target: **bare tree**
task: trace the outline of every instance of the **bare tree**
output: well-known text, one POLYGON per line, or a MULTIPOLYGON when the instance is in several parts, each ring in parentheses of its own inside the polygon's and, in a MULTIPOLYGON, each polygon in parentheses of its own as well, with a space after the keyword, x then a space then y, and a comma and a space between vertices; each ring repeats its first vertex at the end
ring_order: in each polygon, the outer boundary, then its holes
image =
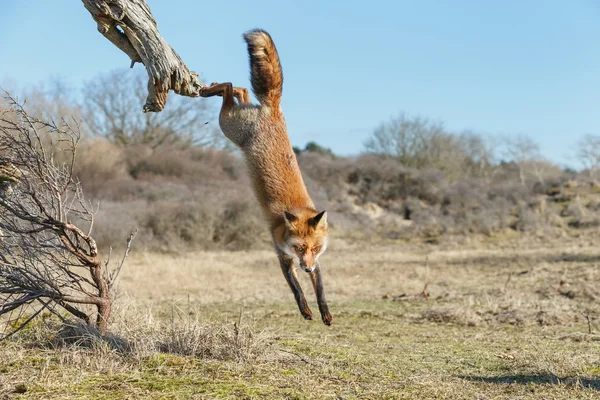
POLYGON ((116 70, 95 78, 83 86, 83 113, 92 133, 105 137, 117 145, 124 146, 143 144, 154 148, 168 144, 209 146, 223 148, 228 145, 216 124, 207 123, 214 120, 214 116, 205 99, 187 99, 180 97, 173 98, 161 113, 139 113, 136 105, 143 101, 146 94, 144 73, 131 74, 124 70, 116 70))
POLYGON ((60 124, 31 117, 14 98, 7 96, 9 107, 0 107, 0 158, 2 182, 0 189, 0 228, 2 235, 0 242, 0 316, 13 320, 11 334, 23 327, 43 310, 49 310, 62 318, 61 309, 88 322, 87 306, 96 307, 95 322, 101 332, 105 330, 111 314, 111 289, 126 258, 133 235, 129 237, 124 258, 112 269, 109 255, 106 261, 102 260, 92 234, 96 210, 84 198, 79 182, 73 179, 73 167, 80 135, 78 123, 64 120, 60 124), (32 312, 25 318, 26 310, 32 312), (59 159, 69 160, 62 163, 59 159))
POLYGON ((368 152, 391 155, 398 159, 401 164, 407 167, 422 168, 426 166, 430 167, 432 154, 435 150, 433 149, 435 141, 445 135, 442 124, 422 117, 410 117, 401 113, 398 117, 380 125, 373 133, 372 137, 365 142, 365 148, 368 152))
POLYGON ((598 172, 600 169, 600 135, 585 134, 578 142, 576 149, 576 155, 584 166, 589 172, 590 176, 594 179, 597 179, 598 172))
POLYGON ((158 31, 156 22, 153 17, 150 9, 144 0, 81 0, 97 24, 98 31, 116 46, 128 55, 131 60, 131 68, 137 62, 144 64, 148 75, 148 81, 147 85, 148 95, 142 111, 147 112, 153 112, 162 111, 166 103, 169 91, 172 90, 183 96, 198 97, 204 85, 196 73, 190 71, 176 52, 167 44, 158 31))
POLYGON ((496 141, 494 137, 485 137, 477 133, 469 131, 464 131, 459 136, 460 145, 465 154, 465 171, 466 175, 485 179, 489 179, 492 175, 497 164, 496 141))
POLYGON ((367 152, 390 155, 395 158, 404 166, 418 169, 431 168, 438 169, 444 172, 447 178, 454 180, 469 176, 487 177, 494 161, 493 144, 485 140, 480 135, 470 132, 455 134, 444 129, 442 123, 421 117, 410 117, 400 113, 399 117, 380 125, 365 143, 365 148, 367 152))
POLYGON ((519 174, 519 178, 521 185, 526 186, 526 176, 533 162, 541 159, 540 150, 540 145, 529 136, 522 134, 514 137, 507 137, 505 140, 505 155, 518 166, 519 174))
MULTIPOLYGON (((15 84, 1 87, 5 90, 22 99, 26 99, 23 105, 27 113, 31 116, 41 119, 48 120, 52 119, 57 121, 63 118, 74 118, 78 120, 82 119, 81 109, 77 102, 75 89, 62 77, 57 75, 52 75, 46 81, 20 88, 15 84)), ((4 99, 0 98, 0 102, 4 99)))

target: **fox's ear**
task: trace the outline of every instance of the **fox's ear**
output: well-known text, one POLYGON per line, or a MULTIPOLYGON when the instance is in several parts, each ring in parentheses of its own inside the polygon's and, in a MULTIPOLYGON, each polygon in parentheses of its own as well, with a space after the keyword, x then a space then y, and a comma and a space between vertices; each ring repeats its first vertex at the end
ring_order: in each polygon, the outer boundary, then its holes
POLYGON ((293 228, 294 228, 294 224, 298 219, 299 218, 295 215, 286 211, 284 211, 284 218, 285 224, 288 229, 293 228))
POLYGON ((324 227, 328 226, 327 225, 327 215, 326 211, 322 211, 322 212, 318 214, 314 217, 309 220, 310 225, 315 228, 324 227))

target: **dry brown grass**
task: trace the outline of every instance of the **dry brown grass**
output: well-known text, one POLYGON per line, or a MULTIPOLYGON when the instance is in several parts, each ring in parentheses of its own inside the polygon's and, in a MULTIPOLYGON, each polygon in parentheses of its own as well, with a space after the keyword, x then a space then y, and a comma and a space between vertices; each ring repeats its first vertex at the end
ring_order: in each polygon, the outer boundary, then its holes
MULTIPOLYGON (((334 324, 330 329, 316 321, 303 321, 271 251, 217 252, 196 252, 176 257, 160 254, 133 253, 119 284, 118 308, 112 327, 112 337, 101 339, 88 333, 70 334, 80 342, 39 346, 48 342, 47 330, 35 328, 22 337, 0 345, 0 393, 13 398, 310 398, 412 398, 483 399, 596 398, 600 389, 600 340, 598 323, 600 290, 600 252, 591 235, 559 242, 513 241, 489 242, 486 246, 451 248, 384 243, 366 246, 337 239, 323 258, 326 289, 334 316, 334 324), (428 300, 421 294, 427 283, 428 300)), ((315 304, 308 279, 301 275, 310 303, 315 304)))
MULTIPOLYGON (((514 242, 499 246, 491 242, 485 247, 478 243, 476 248, 470 247, 444 249, 434 246, 385 243, 364 245, 335 238, 322 260, 328 297, 337 303, 359 299, 378 300, 385 296, 410 295, 420 293, 426 281, 431 296, 440 300, 447 299, 465 298, 470 302, 479 301, 492 307, 499 302, 513 303, 517 307, 526 303, 533 308, 547 301, 572 300, 564 296, 554 298, 551 294, 567 287, 590 301, 600 296, 591 285, 598 277, 593 268, 586 268, 595 261, 600 262, 600 251, 587 238, 561 245, 562 239, 540 244, 530 240, 514 242)), ((292 297, 279 269, 277 259, 271 250, 231 252, 193 252, 178 256, 157 254, 133 253, 127 269, 123 271, 120 286, 123 295, 155 301, 191 300, 200 304, 252 301, 269 302, 287 301, 292 297)), ((305 274, 299 274, 303 284, 310 291, 310 282, 305 274)))

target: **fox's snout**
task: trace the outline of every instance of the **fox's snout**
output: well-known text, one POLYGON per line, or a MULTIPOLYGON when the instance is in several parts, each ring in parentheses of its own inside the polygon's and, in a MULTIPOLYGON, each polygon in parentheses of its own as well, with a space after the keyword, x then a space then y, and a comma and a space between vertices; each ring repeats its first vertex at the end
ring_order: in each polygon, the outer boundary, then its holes
POLYGON ((308 251, 304 253, 306 254, 300 255, 296 255, 300 268, 304 270, 305 272, 309 273, 313 271, 316 267, 318 265, 317 258, 316 256, 309 251, 308 251))
POLYGON ((299 267, 303 270, 308 273, 312 272, 316 267, 317 263, 315 258, 304 256, 299 257, 299 256, 294 257, 297 259, 299 267))
POLYGON ((313 272, 316 266, 317 265, 314 265, 310 267, 304 265, 300 267, 306 272, 309 273, 313 272))

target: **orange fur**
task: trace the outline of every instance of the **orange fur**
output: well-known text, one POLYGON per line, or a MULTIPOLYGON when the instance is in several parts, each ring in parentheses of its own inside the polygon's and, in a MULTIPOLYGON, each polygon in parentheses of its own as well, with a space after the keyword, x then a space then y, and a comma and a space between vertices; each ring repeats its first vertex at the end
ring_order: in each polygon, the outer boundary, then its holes
POLYGON ((294 269, 294 262, 311 275, 311 280, 315 289, 323 322, 330 326, 332 320, 324 296, 318 257, 325 251, 327 244, 327 218, 325 212, 318 213, 308 193, 287 133, 286 121, 280 107, 280 100, 282 93, 283 76, 276 48, 269 34, 261 30, 253 30, 244 35, 249 51, 252 88, 261 105, 250 105, 246 89, 234 88, 231 83, 213 84, 201 91, 202 97, 223 96, 223 103, 219 118, 220 127, 225 135, 242 149, 250 174, 254 191, 269 225, 282 269, 303 316, 308 319, 312 318, 294 269))

